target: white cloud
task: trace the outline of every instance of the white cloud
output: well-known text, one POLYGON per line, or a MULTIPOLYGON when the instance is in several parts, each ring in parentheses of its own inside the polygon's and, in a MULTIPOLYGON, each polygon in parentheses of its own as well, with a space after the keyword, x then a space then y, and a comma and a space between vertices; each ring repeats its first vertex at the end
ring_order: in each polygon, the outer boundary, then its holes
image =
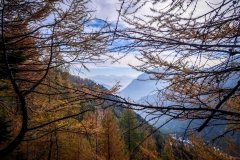
POLYGON ((98 18, 111 21, 113 22, 118 20, 117 19, 118 14, 116 10, 119 9, 120 5, 119 1, 117 0, 93 0, 89 3, 89 7, 96 12, 95 13, 96 18, 98 18))
MULTIPOLYGON (((131 69, 130 70, 129 64, 133 65, 134 66, 141 64, 141 62, 136 59, 134 53, 129 53, 114 63, 112 59, 111 58, 110 60, 108 56, 103 56, 100 58, 107 59, 105 62, 96 64, 92 64, 90 63, 85 65, 90 69, 90 72, 88 72, 84 71, 84 76, 87 77, 99 75, 106 75, 108 76, 112 74, 112 75, 121 76, 126 75, 131 76, 136 76, 140 73, 131 69)), ((121 2, 122 1, 116 0, 93 0, 88 4, 90 9, 95 10, 95 14, 96 18, 98 18, 106 20, 112 23, 116 23, 118 16, 118 12, 116 11, 120 8, 121 2)), ((154 14, 150 11, 150 8, 160 9, 166 6, 169 1, 165 2, 167 3, 158 3, 154 5, 149 2, 136 13, 135 12, 135 16, 140 17, 146 20, 146 16, 145 18, 144 15, 150 15, 154 14)), ((200 2, 197 7, 197 10, 196 15, 201 15, 209 11, 210 7, 207 5, 206 1, 198 1, 200 2)), ((220 62, 211 61, 207 61, 207 58, 202 57, 201 62, 200 61, 198 65, 203 65, 206 61, 208 67, 216 64, 220 62)), ((118 53, 110 53, 107 55, 112 55, 113 57, 117 59, 123 56, 125 54, 121 53, 117 54, 118 53)), ((197 57, 188 57, 187 61, 191 63, 190 64, 195 62, 196 58, 197 57)), ((130 27, 120 19, 120 25, 127 27, 130 27)), ((216 3, 216 4, 221 0, 208 0, 208 2, 216 3)), ((169 56, 171 57, 166 58, 167 61, 173 61, 173 57, 169 56)), ((73 67, 80 68, 80 65, 76 65, 73 67)), ((127 3, 131 1, 126 1, 126 3, 127 3)), ((125 8, 127 4, 125 4, 125 8)), ((155 25, 157 24, 152 24, 155 25)))
POLYGON ((110 60, 106 63, 113 65, 114 66, 120 67, 118 66, 125 67, 126 67, 130 65, 137 66, 135 65, 139 65, 142 63, 135 57, 136 55, 136 53, 130 53, 126 54, 120 53, 114 53, 110 54, 113 55, 116 60, 117 58, 117 61, 116 61, 109 59, 110 60))
MULTIPOLYGON (((94 15, 98 18, 102 19, 107 20, 110 22, 116 22, 118 18, 118 11, 121 7, 121 5, 122 1, 116 0, 92 0, 88 5, 89 8, 95 11, 94 15)), ((173 2, 171 1, 160 2, 153 4, 151 1, 147 2, 144 0, 142 0, 138 5, 132 8, 130 6, 129 11, 130 12, 140 6, 141 6, 139 10, 135 13, 131 15, 128 16, 129 18, 134 16, 137 17, 144 19, 142 20, 147 20, 147 16, 146 18, 145 15, 151 15, 149 16, 158 15, 158 13, 151 12, 151 8, 155 9, 159 11, 167 11, 168 8, 169 10, 169 4, 173 2), (141 5, 146 2, 147 3, 142 6, 141 5)), ((191 11, 195 6, 194 7, 195 2, 197 3, 196 5, 196 9, 194 13, 194 17, 199 16, 211 11, 213 6, 215 8, 221 5, 222 0, 208 0, 204 1, 200 0, 199 1, 193 1, 191 7, 189 7, 187 11, 183 16, 185 17, 189 17, 191 11)), ((124 8, 128 8, 129 5, 134 3, 131 1, 125 1, 123 7, 124 8)), ((126 27, 131 27, 126 23, 125 23, 120 17, 120 24, 126 27)))
MULTIPOLYGON (((81 64, 75 64, 71 66, 71 70, 72 74, 79 75, 86 78, 97 76, 99 77, 99 75, 106 76, 111 79, 118 79, 117 76, 123 77, 126 76, 131 80, 137 77, 137 76, 142 73, 132 69, 129 65, 129 64, 134 65, 139 65, 140 63, 141 62, 137 60, 133 54, 128 54, 124 56, 124 54, 120 53, 114 53, 113 52, 115 60, 121 57, 123 57, 117 61, 115 61, 107 56, 104 56, 100 57, 104 60, 105 59, 106 61, 95 64, 91 63, 85 64, 89 71, 83 68, 81 64)), ((125 81, 121 80, 121 84, 122 82, 124 87, 125 86, 127 82, 126 77, 125 77, 125 81)), ((115 80, 110 80, 112 85, 115 80)), ((106 83, 104 83, 108 85, 110 84, 106 83)), ((96 80, 97 77, 95 77, 96 80)))
POLYGON ((122 53, 110 53, 104 56, 101 56, 101 58, 103 62, 97 63, 96 64, 90 63, 85 65, 90 69, 97 68, 104 68, 113 67, 111 68, 117 67, 121 67, 126 68, 124 67, 129 67, 129 65, 131 65, 136 66, 141 64, 141 63, 137 58, 136 60, 135 54, 131 53, 132 54, 126 54, 126 55, 122 53))

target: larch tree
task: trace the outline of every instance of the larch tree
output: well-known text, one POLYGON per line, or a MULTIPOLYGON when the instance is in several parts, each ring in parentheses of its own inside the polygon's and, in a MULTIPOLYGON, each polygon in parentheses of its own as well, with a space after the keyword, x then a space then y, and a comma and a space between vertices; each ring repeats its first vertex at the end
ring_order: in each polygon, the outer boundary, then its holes
MULTIPOLYGON (((96 62, 100 59, 99 56, 105 53, 105 47, 108 42, 106 36, 100 33, 108 26, 104 24, 99 28, 91 31, 84 29, 94 21, 91 16, 91 12, 86 6, 88 0, 74 0, 70 1, 52 0, 26 1, 28 0, 2 0, 0 10, 0 60, 1 102, 1 106, 7 115, 7 119, 18 122, 11 124, 15 131, 11 138, 8 142, 1 145, 0 154, 1 157, 6 155, 13 151, 23 140, 27 132, 46 126, 57 121, 57 119, 52 120, 43 124, 30 124, 29 121, 32 118, 29 112, 33 112, 39 106, 30 106, 30 101, 32 94, 45 95, 60 95, 67 94, 66 91, 69 87, 56 82, 54 78, 50 76, 50 73, 66 70, 72 64, 77 64, 81 67, 85 67, 85 63, 96 62), (45 87, 42 91, 39 87, 45 87), (10 98, 12 103, 9 103, 10 98)), ((75 113, 73 115, 66 114, 58 120, 62 120, 76 116, 82 113, 75 113)), ((76 98, 70 102, 78 102, 81 100, 76 98)), ((82 97, 88 93, 80 92, 82 97)), ((60 106, 67 105, 66 102, 60 106)), ((61 96, 62 99, 67 97, 61 96)))
POLYGON ((120 129, 116 120, 113 116, 112 111, 108 110, 105 114, 103 119, 102 120, 102 132, 100 138, 100 146, 102 146, 100 150, 101 151, 100 153, 104 158, 106 160, 122 160, 127 159, 124 148, 124 142, 121 135, 120 129))
MULTIPOLYGON (((153 137, 154 136, 150 136, 146 138, 141 145, 140 147, 139 145, 140 150, 139 148, 140 152, 140 156, 144 158, 142 159, 151 160, 156 160, 160 157, 158 151, 157 153, 156 143, 153 137)), ((147 133, 150 134, 152 133, 147 133)))
POLYGON ((185 144, 184 145, 180 142, 175 139, 171 138, 172 137, 167 137, 166 139, 166 143, 165 143, 163 152, 162 153, 162 158, 165 159, 173 160, 177 159, 182 160, 190 160, 194 159, 207 160, 212 160, 219 159, 223 160, 236 159, 233 157, 228 155, 222 151, 218 149, 215 148, 217 147, 210 146, 206 146, 201 138, 197 137, 191 137, 191 143, 185 144))
POLYGON ((155 116, 158 112, 160 117, 163 115, 167 115, 174 119, 188 119, 190 127, 197 119, 201 122, 194 128, 199 132, 208 127, 214 126, 227 126, 224 132, 219 135, 216 135, 216 139, 239 130, 240 126, 240 111, 240 103, 239 99, 240 91, 240 43, 239 39, 240 33, 240 1, 232 0, 175 0, 152 0, 148 1, 140 0, 134 0, 130 2, 123 0, 121 10, 119 14, 123 21, 128 24, 128 28, 116 30, 114 36, 116 40, 127 41, 126 45, 116 47, 114 51, 139 52, 137 58, 142 63, 138 66, 132 66, 136 69, 152 75, 150 79, 159 81, 159 84, 163 82, 168 85, 157 89, 157 95, 160 101, 155 105, 137 105, 140 107, 156 111, 155 116))

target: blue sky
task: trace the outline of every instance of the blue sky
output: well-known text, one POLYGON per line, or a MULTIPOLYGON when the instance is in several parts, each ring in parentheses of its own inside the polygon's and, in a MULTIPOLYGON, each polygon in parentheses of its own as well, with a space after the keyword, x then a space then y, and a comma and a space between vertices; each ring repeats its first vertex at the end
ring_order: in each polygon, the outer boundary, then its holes
MULTIPOLYGON (((130 53, 123 58, 118 61, 120 62, 113 63, 109 60, 101 64, 86 64, 87 68, 88 66, 89 71, 83 69, 82 68, 80 72, 76 70, 72 70, 73 74, 76 74, 82 77, 93 79, 94 81, 108 85, 114 85, 119 79, 120 84, 124 87, 132 80, 138 77, 141 73, 129 67, 129 64, 134 65, 139 65, 140 63, 135 57, 135 53, 130 53)), ((118 17, 118 13, 116 10, 120 9, 121 1, 117 0, 92 0, 90 1, 92 2, 88 3, 88 7, 94 11, 96 12, 92 15, 98 19, 102 19, 112 23, 112 25, 115 25, 118 17)), ((149 14, 149 8, 151 7, 155 8, 160 6, 155 6, 148 3, 141 9, 140 14, 140 15, 137 16, 143 17, 141 16, 149 14)), ((96 20, 89 24, 89 30, 94 29, 93 30, 99 27, 103 24, 100 20, 96 20)), ((120 19, 119 23, 119 27, 129 26, 120 19)), ((113 56, 120 57, 124 54, 120 53, 115 55, 113 56)), ((206 8, 202 6, 204 6, 205 2, 202 2, 204 3, 199 5, 201 9, 202 8, 206 8)), ((205 10, 200 10, 196 13, 200 14, 200 13, 205 10)), ((77 64, 73 67, 78 68, 77 64)), ((195 57, 188 57, 190 58, 190 60, 195 57)), ((119 44, 115 44, 113 45, 117 45, 119 44)), ((213 0, 216 1, 218 0, 213 0)))
MULTIPOLYGON (((129 64, 133 65, 137 65, 141 63, 135 58, 135 57, 134 53, 132 53, 127 55, 123 58, 118 61, 119 62, 112 63, 112 60, 108 57, 106 56, 101 58, 105 59, 109 59, 106 62, 97 64, 86 64, 86 66, 89 70, 89 71, 85 69, 78 67, 78 65, 74 65, 72 71, 71 69, 72 74, 78 75, 85 78, 89 78, 99 83, 106 84, 106 86, 112 86, 117 83, 115 82, 119 82, 123 89, 128 84, 134 79, 138 77, 141 73, 133 69, 129 66, 129 64)), ((119 0, 93 0, 87 5, 89 5, 88 7, 95 11, 93 15, 97 18, 98 19, 90 23, 89 24, 89 29, 95 29, 102 26, 104 24, 101 20, 97 20, 101 19, 108 21, 114 26, 117 20, 117 18, 118 14, 116 10, 119 9, 120 4, 119 0)), ((125 54, 119 53, 120 54, 115 53, 114 57, 121 57, 125 54)), ((124 26, 125 24, 121 21, 120 20, 119 26, 124 26)), ((113 45, 119 45, 120 42, 119 42, 113 45)))

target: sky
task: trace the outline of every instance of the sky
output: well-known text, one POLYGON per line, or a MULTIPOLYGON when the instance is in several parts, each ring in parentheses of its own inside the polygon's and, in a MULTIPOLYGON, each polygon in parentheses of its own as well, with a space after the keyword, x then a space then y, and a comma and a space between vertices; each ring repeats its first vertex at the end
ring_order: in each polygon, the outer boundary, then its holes
MULTIPOLYGON (((129 64, 134 65, 139 65, 140 63, 135 57, 134 53, 132 53, 125 56, 125 57, 114 63, 113 64, 111 60, 107 60, 106 62, 97 64, 86 64, 86 65, 89 70, 81 69, 80 73, 79 71, 79 67, 74 65, 75 69, 76 70, 72 70, 72 73, 80 76, 84 78, 89 78, 93 80, 98 83, 102 84, 108 87, 112 86, 118 82, 119 82, 122 87, 121 89, 122 89, 128 85, 132 80, 137 78, 142 73, 135 70, 130 67, 129 64)), ((93 0, 88 4, 88 8, 89 8, 95 11, 94 14, 95 17, 101 19, 105 20, 114 24, 116 23, 118 16, 118 12, 116 11, 120 8, 121 2, 118 0, 93 0)), ((198 8, 199 8, 197 14, 202 14, 207 11, 206 6, 206 2, 204 1, 199 1, 203 3, 199 3, 198 8)), ((137 17, 149 14, 149 8, 150 8, 149 4, 148 4, 142 8, 139 16, 137 17)), ((119 24, 119 26, 127 26, 127 24, 120 19, 119 24)), ((113 56, 120 57, 123 55, 120 52, 119 54, 113 56)), ((151 7, 156 8, 161 7, 159 6, 153 6, 153 5, 151 7)), ((213 2, 216 2, 220 0, 218 0, 213 0, 213 2)))
MULTIPOLYGON (((84 78, 88 78, 93 80, 98 83, 102 84, 109 88, 118 82, 121 86, 121 90, 122 89, 128 85, 132 80, 137 78, 142 73, 135 70, 130 67, 129 64, 133 65, 137 65, 141 63, 135 58, 134 54, 128 54, 117 62, 113 63, 112 60, 109 59, 103 63, 95 64, 86 64, 86 67, 90 70, 83 69, 75 65, 73 71, 72 69, 72 74, 78 75, 84 78)), ((117 20, 118 15, 117 10, 119 6, 120 5, 119 0, 92 0, 88 7, 95 11, 94 13, 96 18, 102 19, 112 23, 113 24, 115 24, 117 20)), ((124 55, 120 53, 119 54, 116 53, 115 57, 121 57, 124 55)), ((120 25, 125 25, 121 20, 120 25)))
MULTIPOLYGON (((112 63, 112 60, 108 60, 103 63, 95 64, 86 64, 86 65, 89 70, 87 70, 82 68, 79 71, 80 67, 78 66, 74 66, 75 70, 72 70, 72 73, 79 76, 84 78, 88 78, 100 84, 102 84, 109 88, 119 82, 119 86, 120 84, 122 89, 128 85, 132 80, 137 78, 142 73, 135 70, 130 67, 129 64, 136 65, 140 64, 134 56, 132 53, 131 55, 127 55, 123 58, 117 62, 112 63)), ((118 56, 117 54, 116 57, 118 56)))

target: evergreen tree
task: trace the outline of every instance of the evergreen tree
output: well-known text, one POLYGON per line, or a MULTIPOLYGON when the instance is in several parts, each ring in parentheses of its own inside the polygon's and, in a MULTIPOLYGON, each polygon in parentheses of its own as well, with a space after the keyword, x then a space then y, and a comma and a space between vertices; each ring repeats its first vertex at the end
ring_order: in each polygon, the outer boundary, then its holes
POLYGON ((127 109, 123 111, 120 121, 120 126, 123 133, 125 144, 125 146, 127 150, 130 154, 134 151, 140 142, 141 138, 142 137, 140 132, 139 132, 138 128, 135 128, 139 125, 138 124, 135 113, 131 110, 129 109, 127 109))

